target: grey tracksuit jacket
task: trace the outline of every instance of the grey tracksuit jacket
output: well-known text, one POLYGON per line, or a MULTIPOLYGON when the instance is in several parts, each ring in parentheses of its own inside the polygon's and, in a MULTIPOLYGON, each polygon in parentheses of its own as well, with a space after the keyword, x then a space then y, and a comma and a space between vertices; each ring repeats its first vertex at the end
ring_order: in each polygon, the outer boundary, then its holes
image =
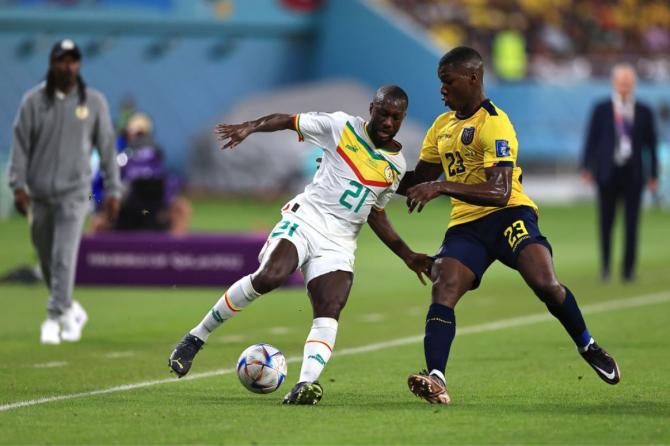
POLYGON ((120 196, 121 190, 118 166, 116 160, 115 138, 106 100, 103 95, 94 89, 88 88, 86 102, 80 105, 76 87, 66 95, 58 91, 52 103, 48 101, 44 82, 25 93, 15 120, 12 149, 8 175, 11 188, 15 190, 21 188, 27 190, 31 199, 30 210, 31 235, 50 294, 47 309, 50 318, 58 318, 71 308, 77 256, 84 221, 88 210, 92 176, 91 156, 94 146, 99 151, 102 171, 104 175, 106 196, 120 196))
POLYGON ((27 92, 24 96, 14 124, 14 134, 9 172, 10 187, 14 190, 26 187, 32 199, 53 199, 75 191, 90 192, 92 175, 90 159, 93 147, 97 147, 101 160, 101 168, 105 177, 105 191, 107 196, 121 196, 121 187, 116 159, 115 138, 106 100, 101 93, 91 88, 87 88, 87 100, 85 106, 79 106, 76 87, 63 99, 55 98, 53 104, 48 103, 43 82, 27 92))

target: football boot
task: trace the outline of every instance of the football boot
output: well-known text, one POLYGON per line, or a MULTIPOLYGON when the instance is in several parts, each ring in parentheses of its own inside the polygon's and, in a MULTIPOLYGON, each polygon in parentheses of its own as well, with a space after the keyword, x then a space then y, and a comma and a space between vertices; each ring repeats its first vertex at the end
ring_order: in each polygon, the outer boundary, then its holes
POLYGON ((300 382, 295 385, 289 393, 287 393, 283 400, 283 404, 296 405, 315 405, 320 401, 323 395, 323 390, 321 385, 316 381, 314 382, 300 382))
POLYGON ((408 377, 408 385, 411 392, 417 396, 424 399, 432 404, 450 404, 451 400, 447 392, 445 383, 443 382, 441 378, 424 370, 416 374, 413 374, 408 377))
POLYGON ((601 379, 607 383, 612 385, 617 384, 620 380, 620 371, 617 363, 612 356, 611 356, 595 342, 591 342, 587 347, 585 351, 580 351, 581 355, 584 359, 596 372, 601 379))
POLYGON ((185 335, 175 348, 169 357, 168 364, 172 371, 177 374, 179 378, 184 377, 189 371, 195 356, 205 343, 197 337, 190 334, 190 333, 185 335))

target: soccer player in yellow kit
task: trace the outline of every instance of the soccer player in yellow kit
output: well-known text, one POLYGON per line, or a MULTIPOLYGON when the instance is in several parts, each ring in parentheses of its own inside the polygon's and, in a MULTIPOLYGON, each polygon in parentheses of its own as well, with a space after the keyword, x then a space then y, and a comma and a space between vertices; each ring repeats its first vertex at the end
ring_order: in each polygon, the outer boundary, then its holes
POLYGON ((427 132, 415 171, 406 173, 397 192, 406 195, 409 212, 420 211, 430 201, 442 195, 451 196, 452 206, 450 223, 431 270, 432 300, 426 319, 424 345, 427 371, 408 376, 408 386, 413 393, 431 403, 449 404, 451 400, 446 388, 445 369, 452 341, 455 335, 455 305, 468 290, 477 288, 486 269, 496 260, 518 271, 531 289, 546 305, 551 314, 559 320, 575 343, 580 354, 606 383, 617 384, 621 376, 616 361, 592 339, 572 292, 558 281, 553 267, 551 246, 539 230, 537 205, 524 193, 521 183, 521 169, 517 164, 518 143, 514 129, 506 114, 485 97, 483 89, 483 60, 473 48, 457 47, 445 54, 439 62, 438 71, 444 104, 453 110, 439 116, 427 132), (437 181, 443 172, 445 181, 437 181))

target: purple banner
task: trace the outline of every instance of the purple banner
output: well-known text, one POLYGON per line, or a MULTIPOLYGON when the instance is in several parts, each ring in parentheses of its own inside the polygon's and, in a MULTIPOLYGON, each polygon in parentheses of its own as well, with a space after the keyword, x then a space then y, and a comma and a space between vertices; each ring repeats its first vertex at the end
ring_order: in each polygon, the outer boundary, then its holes
MULTIPOLYGON (((76 283, 86 285, 121 285, 162 286, 182 285, 195 286, 225 286, 230 285, 243 276, 254 272, 258 267, 258 255, 266 239, 267 234, 192 234, 176 237, 163 233, 141 232, 116 232, 83 237, 78 255, 76 283)), ((302 274, 298 271, 290 277, 287 285, 303 285, 302 274)))

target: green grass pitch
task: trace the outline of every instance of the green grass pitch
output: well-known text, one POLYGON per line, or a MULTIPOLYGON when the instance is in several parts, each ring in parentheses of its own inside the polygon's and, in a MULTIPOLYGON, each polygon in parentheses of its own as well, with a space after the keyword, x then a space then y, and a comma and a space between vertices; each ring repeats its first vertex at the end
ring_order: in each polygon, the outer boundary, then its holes
MULTIPOLYGON (((638 282, 625 286, 615 279, 605 286, 597 280, 596 221, 592 204, 565 207, 541 207, 540 226, 554 247, 556 267, 560 280, 570 286, 587 313, 585 319, 596 339, 620 361, 623 382, 613 387, 601 382, 577 353, 559 323, 544 316, 545 308, 528 290, 517 273, 497 264, 489 270, 480 288, 463 298, 457 309, 458 326, 447 373, 452 407, 434 407, 414 397, 407 389, 406 376, 424 366, 421 337, 430 291, 365 228, 361 234, 357 255, 355 285, 341 320, 335 353, 322 376, 325 397, 317 407, 286 407, 279 403, 299 374, 299 361, 290 361, 287 383, 273 395, 256 395, 245 390, 231 371, 240 352, 251 343, 272 342, 289 357, 299 356, 313 315, 303 289, 282 289, 263 297, 215 333, 191 369, 195 379, 176 380, 168 373, 167 357, 176 341, 203 316, 224 290, 185 288, 77 288, 76 296, 89 312, 90 320, 81 343, 56 346, 39 345, 39 326, 45 315, 45 286, 0 285, 0 444, 558 444, 669 444, 670 438, 670 214, 647 209, 642 217, 638 282)), ((195 203, 194 230, 269 230, 279 217, 279 202, 205 200, 195 203)), ((440 243, 450 212, 445 199, 431 203, 421 214, 408 216, 399 200, 387 210, 396 228, 415 249, 433 253, 440 243)), ((33 261, 26 222, 18 217, 0 223, 0 272, 33 261)), ((615 242, 618 268, 621 230, 617 228, 615 242)))

